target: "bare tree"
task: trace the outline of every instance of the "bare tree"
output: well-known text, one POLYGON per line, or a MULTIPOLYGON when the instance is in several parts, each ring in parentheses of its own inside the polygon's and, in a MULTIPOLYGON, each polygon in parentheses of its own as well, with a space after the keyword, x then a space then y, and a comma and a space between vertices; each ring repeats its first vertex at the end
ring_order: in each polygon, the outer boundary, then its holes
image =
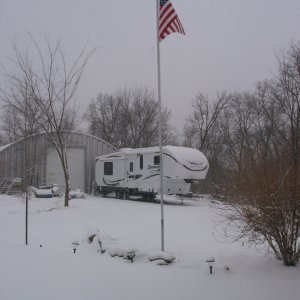
POLYGON ((275 90, 274 87, 274 80, 266 80, 258 83, 257 86, 256 91, 254 95, 255 99, 250 104, 252 108, 254 116, 254 121, 255 125, 258 144, 258 152, 266 159, 270 156, 280 152, 280 146, 285 138, 287 133, 286 130, 286 126, 285 122, 282 117, 282 112, 278 104, 274 99, 275 90))
MULTIPOLYGON (((178 130, 173 126, 170 123, 172 116, 171 110, 170 110, 166 107, 162 109, 162 120, 161 124, 162 128, 162 144, 165 145, 178 145, 179 143, 178 137, 179 135, 178 130)), ((159 145, 159 135, 157 134, 155 136, 155 145, 159 145)), ((158 115, 156 121, 157 127, 157 131, 158 133, 158 115)))
POLYGON ((300 44, 298 45, 292 42, 287 52, 283 54, 283 57, 278 59, 279 67, 279 75, 277 79, 276 90, 276 96, 275 98, 281 109, 288 128, 286 139, 288 146, 290 156, 289 163, 291 167, 292 189, 291 193, 293 198, 296 198, 299 186, 300 154, 300 44))
POLYGON ((222 208, 222 213, 228 225, 226 229, 234 226, 233 238, 246 237, 255 244, 267 244, 278 259, 282 259, 285 265, 290 266, 296 265, 300 257, 300 178, 299 173, 300 139, 300 47, 292 43, 289 49, 279 60, 279 72, 275 79, 259 83, 255 94, 250 97, 243 97, 239 96, 229 118, 223 123, 224 133, 226 137, 226 145, 229 149, 227 157, 231 165, 231 200, 228 205, 222 208))
POLYGON ((255 131, 255 115, 252 108, 254 100, 254 96, 248 93, 236 93, 231 96, 230 102, 220 119, 220 126, 224 143, 224 153, 230 162, 230 168, 239 174, 248 168, 254 160, 254 152, 257 146, 257 141, 255 131))
POLYGON ((128 115, 129 103, 128 98, 115 97, 111 95, 99 94, 96 99, 97 100, 92 100, 88 107, 87 111, 84 118, 88 121, 90 134, 97 136, 101 138, 115 146, 121 148, 128 143, 128 139, 129 131, 128 133, 129 120, 126 116, 128 115))
MULTIPOLYGON (((158 144, 158 104, 154 98, 153 93, 146 88, 125 88, 117 91, 112 95, 99 94, 96 100, 91 102, 85 115, 85 117, 89 124, 91 134, 98 136, 119 148, 130 147, 136 148, 153 146, 158 144)), ((163 134, 163 144, 174 143, 176 139, 175 130, 170 124, 171 112, 166 108, 163 109, 163 120, 162 124, 163 134)))
POLYGON ((220 184, 224 178, 223 173, 224 168, 223 163, 223 137, 220 130, 220 116, 226 107, 231 97, 224 92, 220 94, 217 94, 217 98, 211 100, 206 96, 199 93, 193 102, 193 112, 186 120, 183 131, 184 145, 190 147, 196 148, 204 152, 210 163, 210 167, 206 182, 206 186, 201 185, 200 187, 203 192, 204 187, 207 191, 212 192, 212 190, 219 190, 220 184))
POLYGON ((3 145, 4 145, 4 140, 3 135, 0 131, 0 146, 3 145))
POLYGON ((17 44, 13 44, 15 58, 12 60, 17 70, 16 73, 6 72, 6 76, 10 79, 9 83, 12 88, 8 90, 2 90, 2 97, 6 102, 8 106, 19 109, 21 115, 28 114, 28 104, 32 103, 34 108, 36 109, 37 117, 33 117, 33 124, 38 124, 38 128, 43 130, 47 135, 51 143, 55 148, 59 156, 64 174, 65 184, 65 206, 68 206, 70 186, 68 162, 67 157, 68 135, 68 131, 76 127, 78 119, 78 108, 74 100, 79 83, 88 60, 93 51, 86 55, 86 48, 83 49, 72 64, 68 66, 61 42, 58 40, 53 44, 47 39, 45 39, 45 49, 42 49, 35 39, 29 34, 30 39, 32 43, 35 55, 35 61, 33 62, 26 53, 21 52, 17 44), (18 100, 16 99, 15 90, 17 89, 18 100))
MULTIPOLYGON (((25 193, 27 193, 27 187, 32 184, 33 176, 35 170, 36 162, 42 154, 35 151, 36 145, 36 141, 30 151, 27 150, 27 141, 28 137, 41 131, 42 127, 38 124, 42 124, 45 120, 38 106, 33 99, 30 92, 29 87, 26 83, 26 77, 24 72, 15 73, 7 71, 2 64, 3 76, 3 85, 0 89, 0 98, 2 104, 0 128, 4 134, 6 144, 17 140, 24 139, 22 150, 23 171, 22 180, 22 188, 25 193)), ((10 59, 14 66, 20 65, 25 66, 32 65, 32 62, 27 54, 21 55, 19 50, 15 41, 13 41, 12 48, 16 57, 10 59)))
POLYGON ((129 126, 131 135, 132 143, 132 147, 137 148, 141 146, 150 146, 154 141, 157 134, 157 125, 156 121, 157 117, 158 109, 157 105, 154 99, 153 93, 149 92, 148 89, 136 89, 132 91, 132 96, 130 117, 129 126))
MULTIPOLYGON (((7 84, 7 86, 0 88, 0 100, 2 100, 2 120, 0 124, 0 127, 8 142, 12 142, 30 135, 38 133, 42 130, 40 124, 44 122, 38 119, 44 119, 40 109, 33 99, 28 86, 24 85, 26 79, 24 74, 17 75, 9 72, 4 69, 4 79, 7 84)), ((13 62, 16 64, 21 63, 24 65, 29 65, 31 64, 27 55, 21 58, 18 52, 17 46, 14 42, 12 45, 16 58, 13 62)))
POLYGON ((211 143, 214 139, 214 134, 215 130, 218 125, 218 118, 223 109, 225 108, 229 98, 228 97, 225 92, 217 95, 217 99, 210 101, 207 97, 202 94, 198 94, 193 102, 193 112, 191 116, 187 118, 184 129, 184 136, 186 145, 192 146, 200 150, 205 152, 209 147, 211 143))

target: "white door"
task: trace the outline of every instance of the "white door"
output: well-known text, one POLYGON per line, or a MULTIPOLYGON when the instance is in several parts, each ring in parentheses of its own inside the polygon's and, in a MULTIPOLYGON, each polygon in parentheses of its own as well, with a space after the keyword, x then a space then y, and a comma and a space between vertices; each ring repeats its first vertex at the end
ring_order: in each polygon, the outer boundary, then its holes
MULTIPOLYGON (((85 188, 85 170, 84 149, 82 148, 67 148, 67 155, 69 168, 71 189, 79 189, 84 192, 85 188)), ((63 193, 65 187, 64 180, 63 168, 62 168, 60 159, 55 149, 51 149, 47 155, 46 174, 46 184, 50 185, 51 184, 58 184, 58 185, 63 193)))

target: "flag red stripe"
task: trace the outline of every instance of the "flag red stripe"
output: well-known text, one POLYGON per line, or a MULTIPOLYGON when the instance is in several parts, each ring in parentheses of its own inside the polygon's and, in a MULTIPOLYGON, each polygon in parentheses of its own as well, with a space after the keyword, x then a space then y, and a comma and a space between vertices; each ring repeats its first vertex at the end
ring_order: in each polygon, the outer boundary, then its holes
POLYGON ((162 40, 168 35, 174 32, 178 32, 182 34, 185 34, 183 27, 177 15, 175 10, 172 5, 170 1, 167 1, 165 5, 161 6, 160 5, 159 24, 159 35, 160 41, 162 40))
MULTIPOLYGON (((160 27, 164 27, 163 26, 174 13, 175 13, 175 15, 173 19, 177 17, 175 11, 173 10, 171 11, 166 15, 161 23, 160 27)), ((170 25, 170 22, 169 23, 170 25)))
POLYGON ((173 8, 171 3, 169 1, 169 4, 162 7, 161 6, 160 13, 160 19, 164 18, 164 15, 171 7, 172 11, 175 11, 174 8, 173 8))
POLYGON ((165 23, 167 23, 163 25, 166 25, 160 29, 160 37, 163 33, 168 32, 169 35, 170 34, 173 32, 178 32, 184 34, 186 34, 185 33, 181 24, 177 16, 175 16, 169 20, 165 20, 165 23), (170 30, 171 28, 171 32, 170 30))
POLYGON ((166 28, 173 22, 174 18, 176 18, 176 14, 175 16, 171 14, 168 18, 164 19, 162 23, 161 22, 160 30, 162 30, 162 31, 166 28))

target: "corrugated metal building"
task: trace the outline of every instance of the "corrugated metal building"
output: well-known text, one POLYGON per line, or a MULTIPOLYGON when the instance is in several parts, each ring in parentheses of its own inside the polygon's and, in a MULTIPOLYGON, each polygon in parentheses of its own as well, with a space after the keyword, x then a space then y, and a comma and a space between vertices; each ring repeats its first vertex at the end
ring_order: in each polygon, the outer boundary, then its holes
MULTIPOLYGON (((63 189, 64 184, 64 179, 62 167, 57 153, 55 149, 48 139, 46 133, 40 133, 17 141, 13 143, 0 147, 0 178, 16 178, 14 177, 25 178, 26 173, 32 186, 38 187, 42 185, 57 184, 63 189)), ((71 189, 80 189, 85 192, 90 192, 94 179, 95 157, 114 152, 118 149, 103 140, 99 138, 79 132, 71 132, 67 132, 68 136, 68 141, 67 152, 69 169, 70 173, 71 189)))

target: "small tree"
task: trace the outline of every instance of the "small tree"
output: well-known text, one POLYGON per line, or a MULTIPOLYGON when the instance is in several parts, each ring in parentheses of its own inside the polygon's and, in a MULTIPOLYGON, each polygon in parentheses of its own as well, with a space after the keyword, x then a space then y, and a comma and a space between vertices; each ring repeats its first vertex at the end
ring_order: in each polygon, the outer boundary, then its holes
POLYGON ((6 76, 9 80, 10 90, 2 90, 3 99, 9 107, 17 108, 21 114, 27 114, 28 108, 28 103, 33 104, 39 117, 34 119, 33 125, 37 123, 42 130, 47 134, 50 142, 55 148, 59 156, 64 174, 65 184, 65 206, 68 206, 70 186, 70 177, 67 158, 68 132, 76 127, 77 123, 78 106, 76 105, 74 97, 87 62, 92 52, 86 55, 86 48, 83 49, 72 64, 68 66, 60 40, 53 44, 47 39, 45 41, 45 50, 43 50, 33 37, 29 34, 36 56, 34 61, 30 58, 28 54, 21 52, 17 44, 13 44, 13 47, 15 56, 12 60, 17 70, 16 73, 6 72, 6 76), (13 91, 19 90, 18 99, 13 91))

